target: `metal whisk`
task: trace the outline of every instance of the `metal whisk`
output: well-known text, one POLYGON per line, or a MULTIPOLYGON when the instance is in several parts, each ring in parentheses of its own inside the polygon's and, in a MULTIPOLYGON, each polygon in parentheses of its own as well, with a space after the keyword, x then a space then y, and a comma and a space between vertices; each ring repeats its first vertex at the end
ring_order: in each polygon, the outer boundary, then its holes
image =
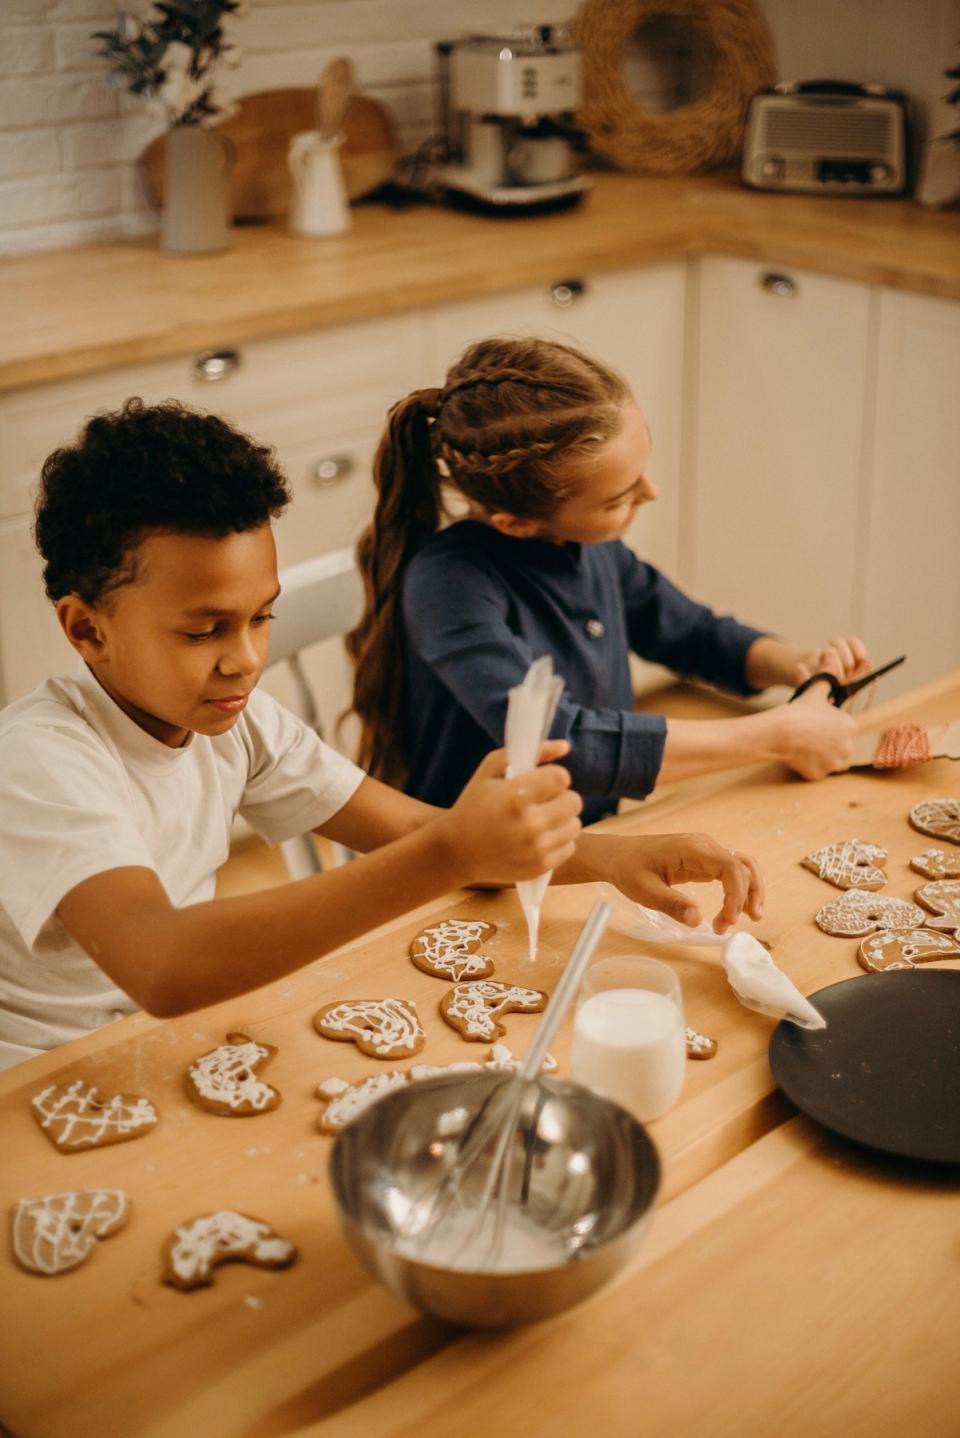
MULTIPOLYGON (((471 1254, 470 1268, 495 1269, 502 1248, 507 1217, 510 1174, 515 1147, 514 1140, 523 1105, 560 1024, 567 1011, 609 919, 612 907, 602 899, 593 906, 539 1023, 518 1071, 509 1076, 483 1101, 459 1141, 456 1157, 433 1197, 425 1221, 419 1224, 415 1235, 416 1257, 430 1262, 431 1248, 455 1204, 477 1165, 483 1163, 488 1149, 495 1143, 479 1201, 459 1210, 468 1217, 462 1234, 457 1234, 456 1256, 471 1254)), ((527 1132, 525 1152, 525 1178, 531 1162, 536 1131, 535 1122, 527 1132)))

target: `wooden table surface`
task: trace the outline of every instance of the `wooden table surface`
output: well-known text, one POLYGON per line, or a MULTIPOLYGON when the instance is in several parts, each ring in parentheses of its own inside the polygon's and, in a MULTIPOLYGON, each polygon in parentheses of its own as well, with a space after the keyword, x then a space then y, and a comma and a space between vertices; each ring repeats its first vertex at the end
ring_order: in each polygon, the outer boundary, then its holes
MULTIPOLYGON (((774 1022, 738 1005, 713 950, 682 946, 668 952, 682 980, 687 1021, 720 1042, 715 1060, 690 1064, 679 1104, 650 1128, 664 1163, 664 1185, 649 1236, 634 1263, 615 1283, 569 1314, 512 1334, 465 1336, 406 1307, 365 1274, 340 1235, 325 1174, 331 1140, 318 1134, 316 1084, 330 1075, 354 1078, 379 1067, 347 1045, 325 1042, 311 1027, 312 1013, 331 999, 396 995, 415 998, 429 1036, 422 1058, 433 1063, 483 1055, 442 1024, 435 1005, 447 986, 413 968, 405 954, 410 939, 430 919, 456 915, 492 918, 501 927, 488 946, 500 977, 551 986, 597 893, 594 885, 547 891, 538 961, 526 963, 524 922, 514 893, 452 895, 255 994, 167 1022, 137 1015, 0 1076, 0 1207, 9 1211, 19 1198, 85 1187, 121 1187, 131 1196, 131 1221, 80 1268, 57 1279, 28 1275, 6 1258, 0 1292, 0 1423, 19 1438, 83 1438, 107 1434, 263 1438, 295 1433, 479 1435, 508 1414, 510 1431, 564 1434, 636 1434, 649 1405, 651 1434, 947 1434, 960 1405, 955 1333, 960 1310, 960 1219, 956 1176, 915 1172, 830 1138, 794 1114, 774 1085, 765 1054, 774 1022), (224 1206, 261 1217, 300 1247, 300 1260, 284 1273, 227 1265, 210 1288, 184 1294, 160 1283, 160 1246, 177 1223, 224 1206), (76 1079, 151 1097, 162 1115, 158 1129, 136 1142, 69 1156, 56 1152, 31 1117, 30 1099, 47 1081, 76 1079), (238 1030, 278 1047, 264 1076, 284 1094, 278 1110, 249 1119, 220 1119, 193 1107, 183 1087, 188 1062, 238 1030)), ((857 974, 856 941, 826 937, 811 916, 835 891, 798 864, 804 854, 828 841, 856 835, 889 848, 887 894, 908 897, 921 881, 906 864, 932 841, 909 828, 906 813, 919 799, 959 793, 960 767, 940 759, 906 773, 852 773, 809 786, 773 766, 675 785, 603 826, 624 833, 700 829, 760 858, 768 885, 766 916, 752 928, 804 993, 857 974)), ((932 722, 960 716, 960 673, 872 711, 869 728, 913 718, 932 722)), ((535 1016, 513 1015, 505 1042, 522 1053, 535 1027, 535 1016)), ((638 948, 610 927, 601 954, 638 948)), ((566 1073, 569 1033, 553 1047, 566 1073)))

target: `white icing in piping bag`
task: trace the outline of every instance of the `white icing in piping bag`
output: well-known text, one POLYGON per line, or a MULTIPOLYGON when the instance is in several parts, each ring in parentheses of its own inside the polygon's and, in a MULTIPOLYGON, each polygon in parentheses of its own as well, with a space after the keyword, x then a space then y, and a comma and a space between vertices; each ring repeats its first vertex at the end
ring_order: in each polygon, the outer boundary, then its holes
MULTIPOLYGON (((550 729, 563 688, 563 680, 554 674, 551 656, 543 656, 531 665, 521 684, 509 690, 505 730, 505 745, 507 756, 507 775, 512 777, 529 772, 536 767, 541 746, 550 729)), ((527 922, 529 939, 529 958, 533 959, 536 953, 542 898, 551 878, 552 870, 531 880, 518 881, 516 887, 527 922)))

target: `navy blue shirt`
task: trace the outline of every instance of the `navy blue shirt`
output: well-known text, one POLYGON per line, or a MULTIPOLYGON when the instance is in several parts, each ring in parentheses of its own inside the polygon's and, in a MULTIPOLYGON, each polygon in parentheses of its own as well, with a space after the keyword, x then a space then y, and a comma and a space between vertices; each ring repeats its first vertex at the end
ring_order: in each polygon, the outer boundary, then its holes
POLYGON ((752 692, 744 679, 746 652, 761 632, 695 603, 620 541, 583 545, 510 538, 483 522, 462 520, 429 538, 404 572, 403 601, 407 640, 408 794, 445 807, 453 803, 484 755, 502 744, 509 689, 520 683, 533 660, 549 653, 566 686, 549 736, 568 738, 572 749, 565 762, 584 801, 584 823, 615 811, 619 797, 643 798, 653 789, 661 765, 667 725, 664 716, 635 712, 628 651, 673 670, 743 694, 752 692))

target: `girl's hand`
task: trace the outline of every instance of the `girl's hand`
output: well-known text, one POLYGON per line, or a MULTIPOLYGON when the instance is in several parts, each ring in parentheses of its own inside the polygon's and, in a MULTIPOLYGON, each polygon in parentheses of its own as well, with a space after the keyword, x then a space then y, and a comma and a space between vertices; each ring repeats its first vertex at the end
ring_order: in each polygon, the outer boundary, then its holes
POLYGON ((816 672, 829 672, 842 682, 849 682, 868 672, 871 667, 866 648, 861 638, 837 636, 822 648, 808 651, 802 655, 793 672, 789 682, 796 686, 816 672))
POLYGON ((568 742, 560 740, 546 742, 541 751, 541 768, 507 780, 505 751, 501 749, 486 756, 450 811, 437 821, 447 828, 447 841, 463 874, 462 883, 502 883, 531 878, 563 864, 572 856, 580 830, 581 797, 571 790, 569 771, 551 762, 569 751, 568 742))
POLYGON ((754 921, 763 917, 764 885, 756 860, 750 855, 727 849, 705 834, 677 834, 660 836, 610 837, 617 850, 611 849, 603 865, 605 877, 630 899, 661 912, 690 927, 695 927, 702 922, 702 911, 687 895, 676 893, 672 886, 685 883, 719 881, 723 888, 723 904, 713 920, 713 930, 721 935, 744 913, 754 921))
POLYGON ((816 685, 794 701, 769 714, 777 727, 776 753, 784 764, 807 780, 818 780, 832 773, 845 771, 850 767, 855 739, 859 731, 856 720, 830 702, 826 685, 816 685))

